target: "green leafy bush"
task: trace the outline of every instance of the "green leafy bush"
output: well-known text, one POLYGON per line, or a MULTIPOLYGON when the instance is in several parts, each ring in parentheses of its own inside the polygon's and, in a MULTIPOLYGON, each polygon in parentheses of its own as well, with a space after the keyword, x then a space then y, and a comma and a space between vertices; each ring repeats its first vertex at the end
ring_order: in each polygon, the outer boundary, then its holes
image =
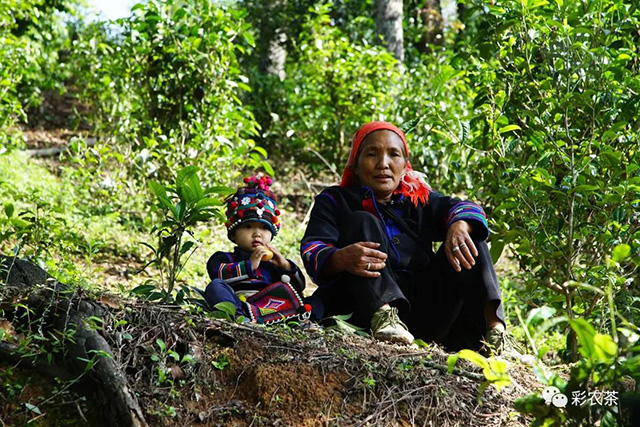
POLYGON ((465 71, 451 65, 452 59, 449 53, 441 52, 407 65, 407 69, 401 80, 401 90, 397 100, 393 117, 400 123, 407 120, 420 120, 408 140, 412 156, 412 167, 424 171, 436 190, 446 192, 460 192, 473 186, 472 178, 473 174, 469 167, 473 164, 478 152, 470 140, 469 124, 466 118, 469 114, 470 102, 473 92, 469 86, 465 71))
POLYGON ((119 151, 128 155, 127 169, 138 175, 168 179, 177 168, 196 159, 204 165, 213 165, 202 169, 208 179, 220 180, 233 175, 232 167, 255 166, 261 165, 265 153, 249 153, 256 147, 252 138, 259 133, 251 111, 241 102, 242 93, 251 90, 239 68, 238 57, 254 44, 249 27, 244 23, 242 11, 203 0, 193 2, 149 1, 133 6, 133 17, 112 23, 94 23, 81 28, 73 47, 74 56, 79 68, 76 78, 86 84, 82 97, 90 101, 97 130, 120 147, 119 151))
MULTIPOLYGON (((636 295, 630 286, 640 261, 640 223, 639 219, 640 181, 638 142, 639 64, 628 54, 636 49, 638 41, 632 30, 640 24, 640 11, 637 6, 616 0, 597 2, 502 1, 493 2, 475 1, 468 10, 467 24, 474 29, 459 45, 460 56, 467 58, 466 70, 475 93, 470 129, 471 137, 478 154, 470 165, 477 185, 474 189, 478 198, 486 202, 495 233, 491 248, 495 258, 499 256, 504 244, 512 244, 521 267, 527 296, 535 305, 545 302, 565 312, 568 318, 608 319, 607 306, 600 304, 602 297, 590 289, 603 289, 611 282, 603 263, 605 257, 617 244, 628 244, 633 255, 613 284, 614 298, 636 295)), ((571 334, 568 350, 571 357, 577 358, 575 334, 571 334)))
POLYGON ((41 100, 41 91, 48 90, 63 91, 66 72, 65 64, 61 57, 69 42, 67 27, 61 14, 63 11, 73 16, 77 3, 73 0, 47 2, 36 0, 17 1, 13 0, 5 0, 0 3, 0 76, 0 146, 0 150, 22 144, 12 126, 14 123, 27 120, 25 109, 29 106, 38 105, 41 100))
MULTIPOLYGON (((631 403, 638 397, 634 387, 629 387, 628 382, 640 380, 640 356, 638 352, 638 340, 637 327, 622 317, 613 301, 611 285, 606 291, 600 291, 605 297, 612 316, 610 320, 611 333, 600 333, 590 322, 579 318, 571 320, 565 316, 553 317, 536 328, 538 335, 544 334, 551 325, 567 322, 576 335, 580 360, 571 366, 569 378, 550 372, 539 362, 537 372, 542 383, 555 387, 568 398, 569 403, 564 411, 546 403, 535 393, 519 399, 514 403, 519 411, 535 416, 532 425, 550 425, 554 422, 569 426, 596 425, 629 425, 631 403)), ((541 310, 537 309, 529 315, 529 319, 538 315, 541 310)))
MULTIPOLYGON (((147 265, 154 263, 158 267, 163 288, 158 294, 166 300, 171 298, 177 278, 184 266, 183 255, 192 254, 197 246, 196 240, 184 240, 186 234, 193 236, 192 229, 198 223, 217 217, 220 221, 224 221, 223 203, 220 197, 211 197, 217 194, 231 194, 233 190, 226 187, 213 187, 202 189, 198 175, 199 168, 195 166, 188 166, 178 171, 174 187, 166 187, 154 181, 150 181, 150 187, 157 199, 158 206, 163 214, 164 219, 160 225, 151 231, 157 235, 159 242, 157 248, 146 244, 153 252, 153 256, 147 265)), ((153 290, 152 285, 144 285, 131 292, 140 294, 149 290, 153 290)), ((181 301, 190 294, 182 288, 175 299, 181 301)))
POLYGON ((280 109, 273 110, 274 122, 267 136, 272 141, 270 146, 274 152, 283 152, 303 160, 317 172, 328 167, 338 170, 346 162, 351 136, 360 125, 367 121, 384 118, 388 116, 394 104, 397 83, 400 77, 400 66, 390 53, 383 49, 363 42, 351 41, 348 35, 332 24, 329 5, 317 5, 311 10, 300 37, 297 41, 298 57, 287 64, 287 78, 282 84, 281 94, 285 98, 280 109), (323 166, 317 156, 329 163, 323 166))

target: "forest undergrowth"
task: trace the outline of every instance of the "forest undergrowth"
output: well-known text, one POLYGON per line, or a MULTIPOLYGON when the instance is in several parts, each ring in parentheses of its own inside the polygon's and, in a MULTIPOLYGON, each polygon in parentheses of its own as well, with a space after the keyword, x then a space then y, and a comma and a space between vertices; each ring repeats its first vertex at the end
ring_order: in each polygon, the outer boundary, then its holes
MULTIPOLYGON (((295 323, 266 328, 210 318, 200 307, 136 301, 137 296, 128 294, 159 274, 154 266, 142 272, 148 250, 140 242, 152 243, 136 221, 124 221, 110 212, 82 202, 83 193, 75 190, 68 177, 75 175, 63 158, 38 159, 20 151, 0 157, 0 178, 4 184, 5 205, 12 204, 19 219, 37 215, 42 232, 32 229, 28 239, 18 233, 3 240, 2 253, 17 253, 39 247, 31 259, 61 280, 77 283, 76 298, 94 300, 106 310, 94 326, 107 338, 117 361, 128 376, 149 424, 262 425, 332 425, 340 423, 370 425, 417 425, 432 422, 441 425, 526 425, 526 419, 513 410, 513 400, 541 387, 530 369, 517 361, 509 366, 510 385, 498 391, 492 387, 481 393, 478 386, 489 383, 478 366, 463 361, 452 375, 448 373, 447 354, 435 344, 421 348, 377 343, 372 338, 355 334, 349 328, 309 329, 295 323)), ((75 378, 52 385, 46 374, 36 374, 22 364, 5 365, 5 393, 1 417, 6 425, 26 422, 47 425, 56 420, 73 424, 81 422, 100 423, 100 413, 83 383, 75 378)), ((312 194, 300 193, 301 183, 285 180, 276 187, 279 193, 296 196, 282 201, 284 229, 277 239, 279 249, 300 264, 298 247, 312 194), (300 210, 300 196, 306 201, 300 210)), ((207 282, 204 266, 209 255, 221 247, 229 247, 224 226, 206 224, 193 229, 199 245, 181 275, 181 284, 203 289, 207 282)), ((5 323, 2 335, 31 348, 25 328, 5 323)), ((54 349, 40 350, 40 356, 60 361, 54 349)), ((516 266, 502 260, 497 270, 506 272, 516 266)), ((28 141, 26 149, 39 145, 28 141)), ((311 281, 306 293, 313 291, 311 281)))
POLYGON ((149 424, 322 425, 519 425, 639 425, 640 337, 638 272, 640 268, 640 63, 638 59, 640 6, 625 0, 490 0, 393 2, 400 25, 381 29, 371 0, 320 2, 312 0, 211 2, 207 0, 146 0, 134 6, 129 17, 110 22, 84 19, 79 1, 5 0, 0 5, 0 255, 10 256, 0 290, 0 420, 5 424, 58 425, 100 422, 101 414, 114 412, 149 424), (334 319, 337 330, 311 331, 293 323, 269 329, 231 323, 232 312, 201 310, 195 289, 207 285, 206 261, 214 251, 228 247, 222 201, 243 177, 262 170, 275 178, 283 227, 275 242, 285 255, 301 265, 298 249, 315 193, 338 181, 354 130, 374 118, 408 126, 412 163, 437 191, 477 200, 486 210, 491 231, 488 243, 498 270, 509 331, 520 348, 521 356, 488 357, 471 351, 448 356, 436 346, 398 347, 377 343, 350 326, 347 319, 334 319), (391 28, 402 29, 402 51, 385 44, 391 28), (33 284, 20 268, 29 269, 45 283, 33 284), (111 392, 121 408, 110 407, 103 397, 111 392), (106 376, 106 366, 119 375, 106 376))

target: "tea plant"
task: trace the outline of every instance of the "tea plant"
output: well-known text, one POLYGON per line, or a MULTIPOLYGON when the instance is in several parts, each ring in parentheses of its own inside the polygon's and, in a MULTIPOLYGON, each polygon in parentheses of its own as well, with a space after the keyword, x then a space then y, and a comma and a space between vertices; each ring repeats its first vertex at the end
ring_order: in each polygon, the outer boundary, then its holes
MULTIPOLYGON (((202 189, 198 176, 199 167, 188 166, 178 171, 174 186, 164 186, 154 181, 149 182, 150 187, 157 199, 157 206, 162 214, 163 220, 161 224, 153 228, 152 233, 158 237, 158 246, 144 245, 151 249, 153 257, 147 264, 157 264, 161 277, 162 289, 160 293, 155 295, 168 300, 172 297, 172 293, 179 274, 190 256, 197 246, 196 240, 188 240, 187 236, 193 237, 192 229, 196 224, 215 218, 224 222, 223 204, 221 197, 234 191, 227 187, 211 187, 206 189, 202 189), (188 255, 187 260, 183 262, 183 256, 188 255)), ((133 290, 132 293, 148 293, 153 289, 153 285, 144 285, 133 290)), ((179 291, 176 300, 181 301, 188 293, 188 289, 184 288, 179 291)))
POLYGON ((130 175, 144 178, 151 177, 162 182, 170 178, 174 170, 196 158, 201 162, 216 166, 202 169, 206 178, 218 180, 235 175, 232 166, 256 165, 264 160, 257 153, 251 154, 255 144, 252 138, 258 135, 258 128, 251 112, 242 102, 243 93, 251 90, 239 67, 239 59, 253 43, 250 30, 243 20, 243 12, 235 8, 203 0, 192 2, 151 0, 133 6, 133 16, 110 24, 98 23, 80 25, 73 47, 74 59, 78 65, 77 75, 87 84, 81 94, 83 99, 95 99, 91 115, 96 128, 106 140, 115 141, 119 153, 126 154, 124 164, 130 175), (108 29, 114 27, 119 30, 114 34, 108 29))
MULTIPOLYGON (((512 244, 523 274, 526 298, 538 304, 544 302, 563 312, 570 319, 583 318, 592 321, 607 317, 602 295, 594 290, 604 289, 608 280, 602 268, 604 258, 617 244, 628 244, 633 254, 640 249, 640 226, 638 204, 640 197, 640 153, 637 149, 638 129, 636 88, 640 87, 639 64, 628 54, 638 46, 632 30, 640 24, 639 6, 616 0, 585 2, 499 0, 494 2, 475 1, 467 10, 466 22, 473 28, 460 40, 461 57, 466 58, 465 68, 474 91, 473 112, 466 135, 460 142, 473 146, 467 163, 477 184, 472 191, 485 203, 494 232, 491 244, 494 259, 498 258, 505 244, 512 244)), ((614 299, 635 296, 635 292, 624 280, 613 284, 614 299)), ((576 335, 571 329, 566 356, 575 361, 578 357, 576 335)), ((622 275, 631 279, 638 263, 626 263, 622 275)))

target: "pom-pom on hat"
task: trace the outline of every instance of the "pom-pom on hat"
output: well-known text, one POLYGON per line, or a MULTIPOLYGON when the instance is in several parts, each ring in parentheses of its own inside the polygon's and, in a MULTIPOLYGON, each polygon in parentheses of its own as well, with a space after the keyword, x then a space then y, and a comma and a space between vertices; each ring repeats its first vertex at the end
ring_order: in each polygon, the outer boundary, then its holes
POLYGON ((273 180, 268 176, 262 174, 258 174, 253 176, 244 178, 244 186, 239 187, 235 194, 231 196, 226 200, 227 208, 226 214, 227 218, 225 225, 228 231, 228 238, 232 240, 235 229, 243 223, 255 221, 265 223, 270 229, 274 238, 280 229, 280 222, 278 217, 281 213, 277 208, 277 196, 269 190, 273 180))

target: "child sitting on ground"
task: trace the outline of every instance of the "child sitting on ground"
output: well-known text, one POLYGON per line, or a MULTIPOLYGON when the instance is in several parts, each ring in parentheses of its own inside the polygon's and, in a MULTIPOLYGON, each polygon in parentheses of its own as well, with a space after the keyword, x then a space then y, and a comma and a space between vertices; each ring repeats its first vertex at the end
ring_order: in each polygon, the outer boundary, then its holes
POLYGON ((229 302, 236 307, 236 316, 243 316, 251 322, 268 324, 295 317, 304 321, 310 316, 310 307, 304 305, 301 295, 305 287, 305 280, 299 268, 291 261, 286 259, 271 243, 281 227, 278 217, 281 213, 277 208, 277 196, 270 191, 271 179, 260 174, 244 179, 244 185, 226 200, 227 206, 226 214, 228 219, 226 224, 229 239, 237 245, 232 252, 215 252, 208 261, 207 269, 212 282, 208 285, 204 293, 205 298, 211 309, 221 302, 229 302))

